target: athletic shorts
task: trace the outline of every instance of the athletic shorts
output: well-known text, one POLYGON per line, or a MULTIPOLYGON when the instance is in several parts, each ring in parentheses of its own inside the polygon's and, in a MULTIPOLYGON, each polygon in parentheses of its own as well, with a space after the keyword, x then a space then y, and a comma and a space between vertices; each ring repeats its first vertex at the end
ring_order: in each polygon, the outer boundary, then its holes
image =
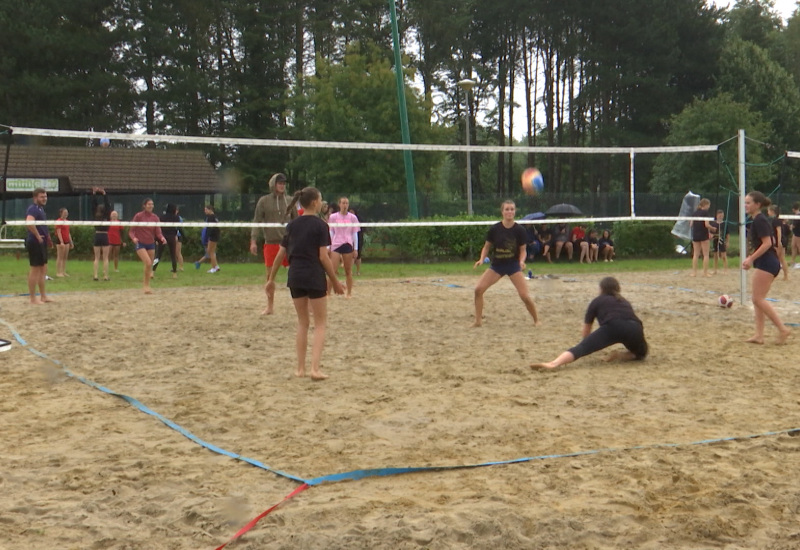
POLYGON ((48 264, 47 245, 46 241, 41 243, 37 241, 26 240, 25 244, 29 258, 29 265, 32 267, 39 267, 48 264))
POLYGON ((781 269, 780 261, 775 254, 768 253, 762 255, 753 262, 753 267, 767 272, 773 275, 773 277, 777 277, 781 269))
POLYGON ((93 246, 100 247, 110 246, 108 234, 107 232, 96 232, 94 236, 93 246))
POLYGON ((726 253, 727 249, 726 243, 724 241, 720 240, 712 240, 712 250, 713 252, 722 253, 726 253))
POLYGON ((520 265, 517 261, 513 263, 505 263, 496 265, 492 264, 489 268, 497 273, 502 276, 510 276, 516 273, 521 271, 520 265))
POLYGON ((156 246, 155 243, 148 244, 138 243, 137 243, 135 247, 135 251, 136 249, 137 251, 141 249, 146 250, 155 250, 156 246))
MULTIPOLYGON (((268 267, 272 267, 276 258, 280 248, 280 244, 266 244, 266 242, 263 246, 263 252, 265 264, 268 267)), ((281 265, 288 268, 288 255, 284 257, 281 265)))
POLYGON ((340 246, 333 251, 335 252, 342 255, 351 253, 355 250, 354 249, 352 245, 348 243, 345 243, 340 246))
POLYGON ((290 291, 292 299, 302 298, 317 299, 325 297, 327 294, 327 290, 321 290, 298 288, 294 288, 290 287, 290 291))
POLYGON ((63 243, 57 243, 57 245, 61 245, 68 246, 71 244, 71 241, 66 241, 63 243))

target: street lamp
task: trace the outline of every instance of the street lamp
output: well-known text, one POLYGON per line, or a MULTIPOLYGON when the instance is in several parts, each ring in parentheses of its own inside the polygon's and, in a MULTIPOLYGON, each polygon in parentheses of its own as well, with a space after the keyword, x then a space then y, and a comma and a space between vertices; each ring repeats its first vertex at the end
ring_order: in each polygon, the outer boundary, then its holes
MULTIPOLYGON (((457 83, 458 86, 465 90, 467 94, 466 111, 466 145, 469 149, 470 144, 470 115, 469 111, 471 90, 475 86, 476 82, 470 79, 463 79, 457 83)), ((471 162, 470 153, 468 148, 466 156, 467 186, 467 210, 468 215, 473 215, 472 181, 471 170, 471 162)))

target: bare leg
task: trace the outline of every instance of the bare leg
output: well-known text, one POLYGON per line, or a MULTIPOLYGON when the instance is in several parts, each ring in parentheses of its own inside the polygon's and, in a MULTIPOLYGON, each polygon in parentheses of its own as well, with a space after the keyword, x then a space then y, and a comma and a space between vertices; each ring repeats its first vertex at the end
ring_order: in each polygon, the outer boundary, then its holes
POLYGON ((104 280, 109 280, 109 257, 111 246, 101 246, 101 252, 103 259, 103 268, 104 280))
POLYGON ((692 259, 692 268, 691 277, 696 277, 697 273, 698 260, 701 252, 701 244, 698 242, 692 242, 692 250, 693 254, 692 259))
POLYGON ((534 302, 529 293, 528 287, 522 274, 522 272, 518 272, 510 276, 510 280, 515 287, 521 299, 525 305, 534 322, 534 326, 540 326, 537 310, 534 302))
POLYGON ((342 257, 346 280, 346 297, 351 299, 352 295, 353 282, 353 276, 352 269, 354 261, 354 253, 349 253, 347 254, 343 254, 342 257))
POLYGON ((308 331, 310 322, 309 315, 309 299, 306 297, 293 299, 298 318, 298 323, 296 333, 296 343, 297 365, 295 373, 295 377, 305 377, 305 362, 307 343, 308 331))
POLYGON ((218 268, 217 255, 216 257, 217 242, 209 241, 207 251, 212 269, 218 268))
POLYGON ((147 250, 142 248, 136 251, 137 255, 143 263, 143 274, 144 278, 143 289, 145 294, 153 294, 150 285, 150 281, 152 273, 152 266, 155 250, 147 250))
POLYGON ((557 358, 552 361, 543 363, 536 363, 529 365, 533 369, 552 369, 573 362, 575 359, 574 355, 569 351, 563 351, 557 358))
POLYGON ((43 270, 45 266, 36 266, 34 267, 30 267, 28 278, 28 286, 30 301, 31 304, 38 305, 44 302, 37 296, 36 291, 37 286, 42 287, 41 279, 44 279, 43 270))
POLYGON ((790 330, 784 326, 777 313, 766 298, 774 278, 771 274, 759 269, 755 269, 753 274, 752 291, 752 300, 755 310, 755 332, 753 336, 745 341, 749 343, 764 344, 764 335, 765 319, 769 318, 779 332, 777 343, 781 344, 785 343, 790 334, 790 330))
POLYGON ((180 240, 176 240, 175 247, 176 253, 176 257, 179 271, 184 271, 184 260, 182 254, 182 243, 180 240))
POLYGON ((473 327, 478 327, 482 326, 482 314, 484 302, 483 297, 484 294, 488 288, 495 284, 501 277, 498 273, 491 269, 487 269, 483 274, 478 281, 474 290, 475 316, 473 327))
POLYGON ((709 259, 710 241, 706 240, 701 242, 701 249, 703 257, 703 273, 705 277, 709 277, 710 275, 708 271, 709 265, 709 259))
POLYGON ((310 377, 314 380, 322 380, 329 377, 321 372, 321 358, 325 340, 327 317, 327 295, 321 298, 309 300, 314 319, 314 332, 312 346, 312 353, 310 377))
POLYGON ((101 252, 101 247, 95 245, 93 248, 94 257, 93 266, 93 278, 95 281, 98 280, 98 276, 99 264, 101 252))

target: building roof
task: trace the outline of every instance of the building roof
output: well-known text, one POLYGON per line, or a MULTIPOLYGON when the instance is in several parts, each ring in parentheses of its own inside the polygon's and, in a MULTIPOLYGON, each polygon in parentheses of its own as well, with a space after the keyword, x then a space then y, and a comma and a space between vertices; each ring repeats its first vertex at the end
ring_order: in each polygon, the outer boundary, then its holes
MULTIPOLYGON (((117 194, 129 193, 172 192, 207 194, 220 192, 221 184, 217 172, 201 150, 106 147, 77 147, 12 145, 10 149, 7 178, 38 178, 59 179, 59 193, 79 193, 89 191, 93 187, 102 187, 117 194)), ((0 170, 5 156, 0 148, 0 170)))

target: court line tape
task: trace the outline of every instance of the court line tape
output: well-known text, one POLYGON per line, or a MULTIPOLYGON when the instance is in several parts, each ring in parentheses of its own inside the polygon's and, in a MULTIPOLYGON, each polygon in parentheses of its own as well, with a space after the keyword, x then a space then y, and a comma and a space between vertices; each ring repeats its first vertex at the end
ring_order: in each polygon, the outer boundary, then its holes
POLYGON ((31 353, 56 364, 64 371, 66 375, 109 395, 121 398, 142 412, 156 418, 166 425, 192 441, 213 452, 241 461, 286 478, 305 483, 304 479, 270 467, 257 460, 249 458, 227 450, 207 442, 187 430, 159 413, 151 409, 136 399, 127 395, 119 393, 81 376, 72 373, 66 365, 31 347, 11 325, 1 318, 0 322, 8 328, 17 342, 31 353))
POLYGON ((639 450, 696 446, 789 434, 800 434, 800 427, 741 436, 735 436, 680 443, 659 443, 616 448, 607 448, 556 454, 542 455, 499 461, 462 465, 415 467, 392 467, 372 469, 361 469, 326 475, 307 480, 270 467, 260 462, 226 450, 206 442, 165 417, 149 408, 134 398, 114 391, 85 378, 74 374, 62 363, 31 347, 9 323, 0 318, 0 323, 8 328, 17 342, 30 352, 61 367, 67 375, 107 394, 121 398, 141 411, 160 420, 164 424, 177 431, 192 441, 209 450, 252 465, 275 474, 302 483, 295 490, 278 503, 254 518, 243 527, 227 542, 216 549, 219 550, 251 529, 261 520, 283 503, 309 488, 327 483, 335 483, 345 481, 354 481, 374 477, 384 477, 415 473, 461 470, 553 459, 568 458, 639 450))

